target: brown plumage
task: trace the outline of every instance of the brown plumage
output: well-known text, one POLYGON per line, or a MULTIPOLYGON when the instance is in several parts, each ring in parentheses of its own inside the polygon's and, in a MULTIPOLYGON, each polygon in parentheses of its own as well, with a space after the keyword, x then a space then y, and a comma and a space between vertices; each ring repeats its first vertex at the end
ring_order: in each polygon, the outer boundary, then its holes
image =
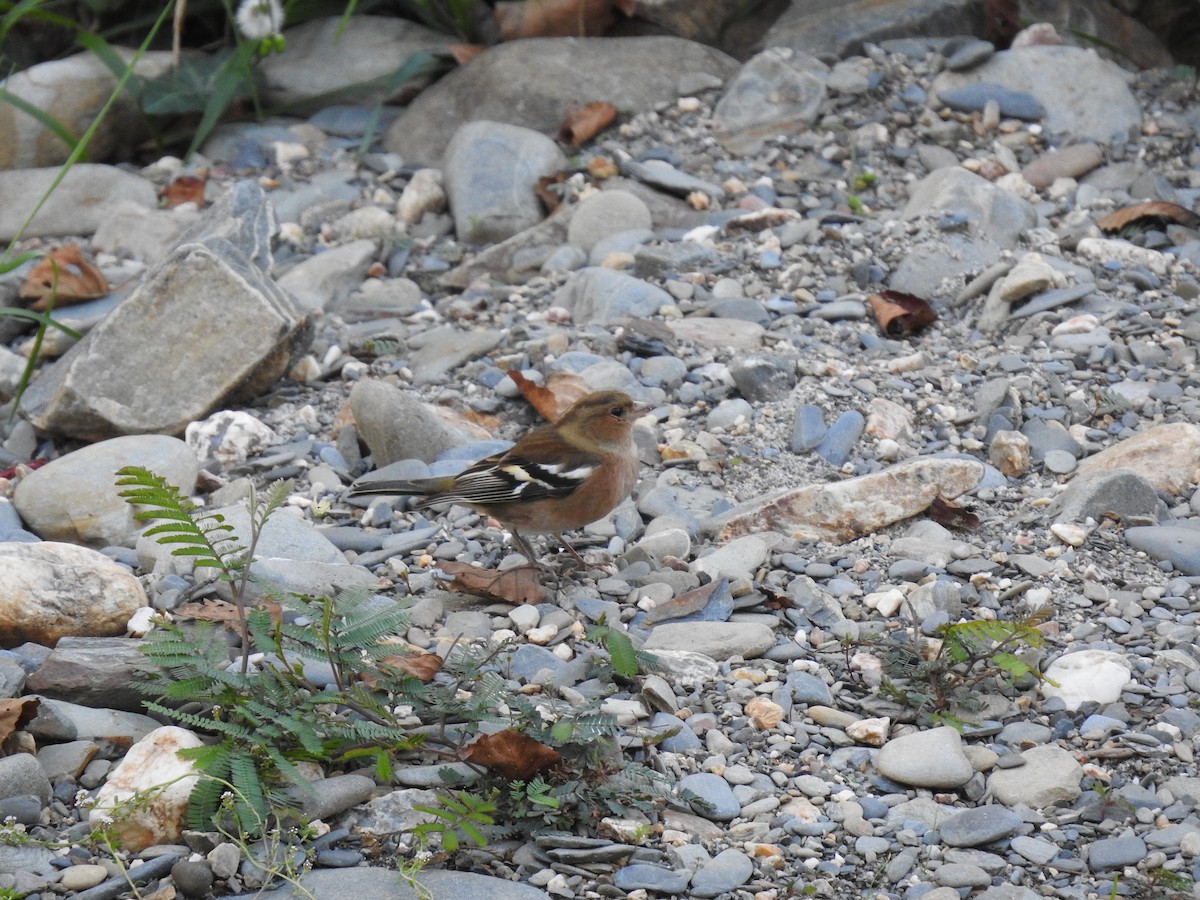
POLYGON ((631 494, 637 480, 639 461, 632 435, 633 420, 647 410, 621 391, 610 390, 591 393, 577 401, 555 422, 529 431, 512 448, 480 460, 454 476, 402 481, 364 481, 351 486, 351 496, 386 494, 421 496, 417 509, 443 503, 457 503, 494 517, 512 531, 515 543, 530 562, 537 562, 523 534, 557 534, 574 557, 580 558, 561 535, 602 518, 631 494))

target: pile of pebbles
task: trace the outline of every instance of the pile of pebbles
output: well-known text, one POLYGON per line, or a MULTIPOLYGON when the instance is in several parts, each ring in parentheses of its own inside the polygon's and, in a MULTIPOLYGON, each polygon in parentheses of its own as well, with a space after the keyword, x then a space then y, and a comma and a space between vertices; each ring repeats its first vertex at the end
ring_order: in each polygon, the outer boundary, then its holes
MULTIPOLYGON (((311 353, 240 418, 197 422, 190 445, 202 468, 200 488, 215 506, 235 506, 249 485, 293 477, 296 488, 271 551, 282 583, 363 584, 413 606, 408 642, 433 651, 453 640, 512 639, 506 677, 567 699, 602 696, 629 734, 675 732, 651 749, 627 752, 704 801, 667 808, 647 827, 502 841, 428 874, 435 896, 598 897, 1065 898, 1200 895, 1200 775, 1196 770, 1200 557, 1197 374, 1200 237, 1186 219, 1144 219, 1123 237, 1100 233, 1095 220, 1144 198, 1195 208, 1200 189, 1196 85, 1161 70, 1131 76, 1141 130, 1056 154, 1037 118, 1001 114, 1003 95, 983 97, 975 114, 924 105, 952 47, 915 39, 876 48, 827 72, 830 90, 811 129, 734 154, 717 137, 720 91, 704 90, 627 119, 593 146, 563 190, 578 211, 554 250, 470 246, 454 239, 451 216, 430 207, 400 247, 374 236, 415 173, 381 154, 353 161, 354 134, 321 134, 319 116, 290 135, 305 151, 302 177, 278 157, 255 174, 287 215, 273 273, 314 311, 311 353), (371 466, 412 457, 410 475, 488 453, 536 422, 506 371, 551 381, 567 372, 591 386, 624 388, 654 408, 639 424, 644 476, 630 501, 580 536, 599 569, 568 574, 541 604, 512 607, 446 591, 436 572, 444 560, 503 567, 518 561, 496 524, 466 511, 411 513, 403 502, 350 506, 343 488, 371 466), (957 708, 962 734, 881 695, 879 636, 971 619, 1009 619, 1043 610, 1046 647, 1029 658, 1058 684, 981 682, 957 708), (759 503, 770 491, 879 476, 927 460, 933 477, 963 459, 978 467, 978 482, 958 500, 980 520, 974 529, 952 530, 921 515, 854 523, 835 542, 783 524, 759 503), (665 664, 626 692, 589 680, 582 627, 602 619, 621 623, 665 664), (908 337, 880 333, 867 298, 887 287, 926 296, 940 317, 908 337), (582 172, 608 161, 623 177, 618 188, 596 192, 582 172), (370 279, 335 255, 367 241, 370 279), (700 610, 672 610, 670 601, 711 583, 700 610), (504 254, 507 284, 471 267, 504 254), (752 523, 736 536, 721 530, 733 513, 752 523)), ((0 846, 0 888, 20 897, 132 897, 112 861, 86 847, 87 803, 124 756, 91 716, 130 716, 87 689, 88 639, 65 639, 53 653, 30 642, 0 653, 6 692, 51 697, 29 730, 40 749, 0 760, 0 815, 67 849, 0 846)), ((388 787, 357 773, 325 773, 318 816, 332 829, 313 844, 308 889, 321 898, 404 896, 392 870, 367 868, 360 835, 401 830, 437 780, 419 766, 388 787)), ((252 871, 209 835, 189 834, 139 851, 143 896, 203 896, 254 887, 252 871)), ((35 543, 59 528, 27 516, 57 484, 76 498, 104 495, 104 466, 67 468, 75 453, 44 442, 27 426, 7 426, 8 449, 32 440, 27 456, 57 455, 58 474, 0 507, 5 541, 35 543)), ((103 551, 140 579, 153 608, 167 611, 187 597, 196 575, 131 542, 103 551)), ((160 438, 127 437, 120 459, 151 459, 160 438)), ((250 127, 221 139, 258 146, 263 133, 250 127)), ((236 174, 217 167, 213 191, 236 174)))

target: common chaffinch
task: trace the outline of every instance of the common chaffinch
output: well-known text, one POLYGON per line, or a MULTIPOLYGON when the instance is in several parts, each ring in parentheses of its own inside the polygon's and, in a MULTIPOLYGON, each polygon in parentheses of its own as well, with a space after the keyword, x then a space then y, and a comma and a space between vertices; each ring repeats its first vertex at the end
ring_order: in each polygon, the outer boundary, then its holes
POLYGON ((506 451, 481 459, 457 475, 405 481, 362 481, 351 486, 350 496, 377 495, 410 495, 424 498, 413 507, 419 509, 442 503, 458 503, 494 517, 511 530, 515 542, 529 562, 540 565, 522 533, 556 534, 579 563, 586 565, 562 535, 604 517, 630 494, 638 478, 639 458, 632 434, 634 420, 649 409, 618 390, 593 391, 573 404, 556 422, 533 429, 506 451))

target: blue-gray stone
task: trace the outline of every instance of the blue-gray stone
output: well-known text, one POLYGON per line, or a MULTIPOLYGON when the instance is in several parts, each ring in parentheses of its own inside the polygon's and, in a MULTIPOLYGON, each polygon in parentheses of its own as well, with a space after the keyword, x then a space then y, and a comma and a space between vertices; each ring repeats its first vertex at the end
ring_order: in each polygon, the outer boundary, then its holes
POLYGON ((684 721, 671 714, 659 712, 651 718, 648 729, 653 735, 659 735, 669 731, 674 731, 675 733, 659 741, 657 746, 668 752, 681 752, 700 749, 704 746, 697 735, 690 729, 684 721))
POLYGON ((1093 842, 1088 849, 1088 864, 1092 872, 1135 865, 1145 857, 1148 852, 1146 842, 1134 834, 1119 837, 1102 839, 1093 842))
MULTIPOLYGON (((416 900, 423 897, 427 900, 550 900, 547 893, 529 884, 474 873, 442 870, 424 870, 416 875, 417 887, 394 869, 365 867, 313 870, 301 877, 301 891, 289 883, 269 892, 273 900, 295 900, 315 896, 327 900, 416 900)), ((249 900, 263 897, 262 891, 238 895, 232 900, 249 900)))
POLYGON ((971 68, 989 59, 995 52, 995 46, 986 40, 974 39, 951 45, 944 50, 948 55, 945 60, 944 67, 950 71, 963 71, 971 68))
POLYGON ((723 778, 711 773, 697 773, 686 776, 680 780, 678 787, 695 795, 698 799, 687 800, 696 814, 713 821, 721 822, 731 820, 740 813, 741 807, 730 786, 723 778))
POLYGON ((790 672, 787 678, 786 685, 794 702, 801 704, 833 706, 833 699, 829 688, 822 679, 810 673, 804 672, 790 672))
POLYGON ((654 893, 683 895, 692 876, 686 871, 675 871, 646 863, 633 863, 617 870, 612 877, 614 885, 624 891, 643 890, 654 893))
POLYGON ((700 898, 711 898, 731 891, 748 881, 753 874, 753 863, 746 855, 737 849, 730 848, 723 851, 711 860, 701 865, 692 878, 690 896, 700 898))
POLYGON ((819 445, 826 435, 827 429, 821 409, 815 405, 805 404, 798 409, 795 421, 791 446, 792 452, 799 454, 813 449, 819 445))
POLYGON ((973 847, 999 840, 1011 836, 1022 826, 1021 816, 1003 807, 994 805, 986 805, 965 810, 952 816, 939 826, 943 843, 956 847, 973 847))
POLYGON ((849 410, 841 414, 829 428, 824 438, 816 448, 816 454, 833 466, 840 466, 849 459, 865 428, 865 417, 856 410, 849 410))
POLYGON ((1043 118, 1045 114, 1043 107, 1033 95, 1026 92, 1009 89, 997 84, 986 82, 979 82, 961 87, 939 92, 938 97, 941 102, 953 109, 972 112, 982 111, 989 101, 995 100, 998 104, 1002 115, 1025 120, 1037 120, 1043 118))
POLYGON ((1125 531, 1125 539, 1132 548, 1146 552, 1153 559, 1169 561, 1177 570, 1186 575, 1200 575, 1200 530, 1183 526, 1142 526, 1130 528, 1125 531))

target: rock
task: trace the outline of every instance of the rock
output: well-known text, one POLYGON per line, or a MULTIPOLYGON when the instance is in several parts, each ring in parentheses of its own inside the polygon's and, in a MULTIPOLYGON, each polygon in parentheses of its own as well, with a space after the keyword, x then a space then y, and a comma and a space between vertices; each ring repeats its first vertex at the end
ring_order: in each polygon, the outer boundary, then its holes
POLYGON ((1150 558, 1168 561, 1184 575, 1200 575, 1200 530, 1185 526, 1168 526, 1148 526, 1129 528, 1125 530, 1125 539, 1133 549, 1144 551, 1150 558))
POLYGON ((303 260, 280 277, 278 286, 292 297, 304 311, 316 313, 340 303, 361 287, 369 269, 379 251, 374 240, 353 240, 303 260))
POLYGON ((1080 782, 1084 770, 1069 751, 1057 746, 1037 746, 1021 752, 1026 765, 995 771, 988 779, 988 789, 996 801, 1010 807, 1023 804, 1036 810, 1059 804, 1070 803, 1081 795, 1080 782))
POLYGON ((83 544, 97 548, 113 545, 131 547, 147 524, 134 519, 135 508, 119 496, 116 472, 124 466, 141 466, 162 477, 188 495, 195 486, 198 470, 197 458, 185 443, 175 438, 155 435, 139 435, 115 438, 87 446, 59 458, 25 476, 18 485, 13 497, 14 506, 31 529, 46 540, 83 544))
POLYGON ((695 773, 683 777, 679 782, 679 789, 697 795, 702 802, 691 801, 697 815, 716 822, 729 822, 741 812, 741 806, 728 782, 719 776, 709 773, 695 773))
POLYGON ((735 848, 727 848, 701 865, 693 876, 689 896, 701 898, 711 898, 731 892, 750 879, 754 872, 754 866, 751 860, 746 854, 735 848))
POLYGON ((1141 129, 1141 112, 1123 71, 1116 65, 1100 58, 1094 51, 1066 46, 1036 46, 1000 52, 969 72, 943 72, 934 79, 928 103, 935 108, 941 101, 941 93, 975 83, 986 82, 1031 94, 1045 110, 1044 123, 1049 134, 1081 141, 1090 140, 1100 144, 1122 144, 1141 129), (1073 76, 1065 82, 1054 74, 1070 70, 1073 76))
POLYGON ((966 783, 975 772, 963 751, 960 734, 951 727, 944 726, 900 736, 886 742, 875 757, 875 767, 881 774, 900 783, 924 788, 945 789, 957 788, 966 783))
POLYGON ((1098 472, 1086 478, 1076 477, 1055 501, 1052 508, 1056 522, 1081 521, 1089 517, 1099 521, 1106 516, 1115 515, 1124 522, 1156 520, 1166 513, 1165 505, 1147 479, 1126 470, 1117 469, 1110 472, 1098 472))
POLYGON ((675 301, 666 291, 640 279, 607 268, 588 267, 571 274, 566 282, 554 295, 554 304, 568 310, 576 322, 582 324, 606 324, 622 318, 653 316, 661 309, 675 307, 675 301))
POLYGON ((946 283, 983 269, 997 261, 1002 251, 1015 248, 1021 235, 1036 224, 1036 213, 1031 205, 1013 193, 958 166, 935 170, 911 188, 909 201, 902 212, 903 218, 910 221, 927 221, 930 229, 936 228, 938 221, 950 216, 964 224, 966 231, 939 231, 929 240, 920 242, 907 254, 888 282, 892 289, 929 297, 946 292, 946 283))
POLYGON ((1029 438, 1017 431, 1001 430, 994 435, 988 449, 988 461, 1008 478, 1017 478, 1024 474, 1029 468, 1031 461, 1029 438))
MULTIPOLYGON (((35 64, 4 79, 0 84, 4 91, 40 110, 78 138, 90 127, 108 101, 117 83, 117 77, 98 56, 89 52, 35 64)), ((67 160, 73 148, 47 130, 40 121, 22 111, 13 102, 0 103, 0 169, 17 170, 59 166, 67 160)), ((140 142, 149 136, 147 123, 131 93, 125 90, 106 111, 88 145, 89 158, 97 160, 127 159, 140 142)), ((163 51, 151 51, 142 55, 134 67, 135 76, 152 79, 168 71, 172 63, 171 53, 163 51)), ((124 48, 112 48, 125 64, 132 60, 134 51, 124 48)), ((32 205, 19 207, 23 216, 32 205)), ((0 240, 10 240, 10 234, 0 240)))
POLYGON ((917 514, 927 508, 937 496, 952 499, 975 487, 983 475, 983 465, 975 460, 926 458, 903 462, 880 472, 844 481, 783 490, 744 503, 704 524, 720 541, 762 531, 780 531, 797 539, 822 540, 841 543, 917 514))
POLYGON ((640 37, 636 38, 535 38, 493 46, 419 95, 384 136, 384 148, 418 164, 437 165, 453 134, 466 122, 485 120, 516 125, 553 135, 559 130, 565 111, 601 98, 623 110, 645 110, 660 102, 676 100, 686 79, 704 75, 724 81, 737 67, 737 62, 719 51, 674 37, 640 37), (639 73, 635 80, 624 76, 629 70, 639 73), (528 78, 529 71, 538 71, 537 79, 528 78))
MULTIPOLYGON (((299 888, 287 882, 272 890, 272 897, 278 900, 299 900, 315 896, 333 899, 341 897, 363 900, 550 900, 549 894, 529 884, 475 873, 432 869, 425 869, 417 874, 413 885, 398 877, 396 872, 386 868, 356 867, 344 869, 313 870, 302 874, 299 888)), ((261 897, 261 892, 235 895, 230 900, 250 900, 261 897)))
MULTIPOLYGON (((253 454, 258 455, 266 448, 279 442, 279 437, 274 431, 252 415, 244 411, 222 410, 202 421, 189 423, 185 430, 185 439, 195 459, 207 468, 217 472, 244 462, 253 454)), ((162 473, 172 484, 183 485, 162 473)), ((154 471, 153 466, 146 466, 154 471)))
POLYGON ((902 36, 918 36, 922 38, 978 33, 980 26, 976 11, 953 0, 904 0, 882 4, 869 0, 852 0, 847 3, 794 3, 778 18, 765 37, 765 47, 785 46, 815 54, 830 53, 842 58, 862 53, 864 45, 902 36))
POLYGON ((116 309, 31 385, 25 396, 23 412, 37 427, 87 440, 97 440, 121 434, 157 433, 180 434, 189 423, 202 418, 219 405, 261 394, 285 373, 310 339, 307 326, 290 300, 233 244, 216 237, 204 243, 182 244, 157 265, 116 309), (141 378, 130 378, 128 372, 144 373, 154 379, 154 391, 145 390, 141 378), (220 329, 197 324, 221 321, 220 329))
POLYGON ((1085 703, 1114 703, 1121 698, 1121 692, 1130 681, 1129 665, 1123 655, 1103 650, 1076 650, 1076 653, 1065 653, 1052 662, 1043 673, 1046 679, 1042 684, 1042 694, 1047 697, 1060 697, 1068 709, 1077 709, 1085 703))
POLYGON ((1022 169, 1022 176, 1031 184, 1039 189, 1048 187, 1058 178, 1077 178, 1098 167, 1103 161, 1103 151, 1095 142, 1085 142, 1056 149, 1040 155, 1022 169))
POLYGON ((716 582, 722 579, 736 580, 740 578, 753 580, 759 568, 769 559, 771 548, 783 539, 778 535, 768 533, 764 534, 750 534, 724 544, 711 553, 696 560, 690 568, 694 571, 704 573, 716 582))
POLYGON ((504 240, 540 222, 544 215, 537 194, 540 180, 565 168, 566 159, 553 140, 533 129, 478 119, 463 125, 456 133, 445 150, 444 173, 446 191, 457 234, 461 241, 473 243, 492 243, 504 240))
MULTIPOLYGON (((447 36, 415 22, 394 16, 351 15, 315 19, 285 30, 287 52, 267 55, 260 64, 266 96, 271 105, 287 105, 302 109, 318 108, 327 101, 304 102, 333 91, 339 91, 389 76, 415 53, 446 51, 451 42, 447 36)), ((408 102, 426 82, 427 78, 406 81, 390 93, 377 86, 364 87, 352 94, 354 102, 364 105, 408 102)))
POLYGON ((1154 426, 1149 429, 1086 459, 1080 463, 1076 480, 1086 479, 1098 473, 1126 469, 1147 481, 1154 489, 1172 494, 1180 494, 1187 485, 1200 481, 1200 427, 1187 422, 1173 422, 1154 426))
MULTIPOLYGON (((141 712, 145 695, 137 690, 136 682, 143 672, 155 669, 143 653, 139 642, 122 638, 66 636, 60 639, 40 667, 29 676, 26 688, 52 698, 64 699, 127 712, 141 712)), ((128 723, 122 727, 133 727, 135 723, 128 723)))
POLYGON ((973 847, 991 843, 1013 835, 1022 825, 1022 818, 1012 811, 996 805, 988 805, 965 810, 957 814, 940 825, 939 829, 944 843, 954 847, 973 847))
POLYGON ((98 742, 105 741, 120 746, 129 746, 160 726, 159 722, 139 713, 121 711, 112 709, 87 707, 64 701, 41 697, 37 715, 25 728, 30 734, 42 741, 68 741, 81 740, 98 742))
POLYGON ((0 544, 0 647, 15 647, 28 640, 51 647, 67 635, 124 635, 129 616, 148 602, 140 583, 129 571, 96 551, 74 545, 50 542, 36 543, 10 543, 0 544))
POLYGON ((768 138, 796 133, 810 126, 817 118, 826 95, 825 79, 830 69, 814 56, 784 47, 771 46, 748 61, 728 84, 713 113, 720 139, 726 148, 734 153, 753 153, 760 149, 768 138))
POLYGON ((702 654, 716 660, 725 660, 735 656, 750 658, 760 656, 775 644, 775 635, 767 625, 755 623, 704 622, 662 623, 653 628, 643 647, 648 652, 663 651, 687 651, 702 654))
POLYGON ((28 753, 15 753, 9 756, 0 757, 0 800, 26 795, 34 795, 43 806, 51 799, 51 785, 36 757, 28 753))
MULTIPOLYGON (((117 168, 98 164, 76 164, 66 174, 22 233, 24 237, 79 235, 91 235, 118 210, 131 202, 143 208, 154 209, 157 203, 155 188, 148 181, 117 168)), ((0 241, 12 241, 28 213, 36 207, 60 173, 58 167, 0 171, 0 241)))
POLYGON ((367 379, 356 383, 350 392, 349 403, 362 438, 371 451, 377 470, 398 460, 415 459, 430 463, 444 452, 468 441, 470 436, 456 430, 412 394, 386 382, 367 379))
POLYGON ((571 244, 589 252, 601 239, 626 231, 651 228, 653 223, 650 210, 642 200, 630 192, 621 190, 604 190, 587 197, 575 211, 568 229, 568 239, 571 244))
POLYGON ((126 850, 135 852, 155 844, 178 843, 182 833, 188 797, 199 776, 194 762, 180 758, 176 751, 203 746, 201 739, 185 729, 174 726, 164 726, 152 732, 133 746, 121 762, 111 772, 96 796, 96 802, 89 815, 93 828, 112 818, 112 833, 126 850))

